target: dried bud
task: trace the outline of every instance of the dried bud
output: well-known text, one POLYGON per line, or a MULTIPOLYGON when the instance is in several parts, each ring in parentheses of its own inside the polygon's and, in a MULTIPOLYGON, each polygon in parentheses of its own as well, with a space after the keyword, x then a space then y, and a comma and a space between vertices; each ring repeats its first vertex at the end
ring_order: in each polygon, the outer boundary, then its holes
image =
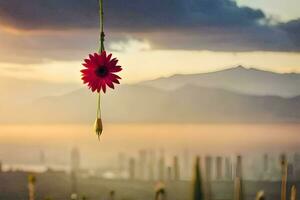
POLYGON ((98 136, 99 139, 100 137, 100 136, 103 130, 103 127, 101 118, 97 118, 95 121, 94 128, 95 131, 98 136))

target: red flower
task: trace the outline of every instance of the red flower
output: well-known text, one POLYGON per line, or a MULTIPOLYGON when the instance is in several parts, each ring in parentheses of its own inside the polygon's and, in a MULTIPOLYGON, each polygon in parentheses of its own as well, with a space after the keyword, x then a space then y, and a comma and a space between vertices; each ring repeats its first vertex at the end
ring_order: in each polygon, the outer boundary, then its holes
POLYGON ((113 89, 114 89, 114 83, 119 84, 119 80, 117 79, 121 79, 118 75, 114 74, 121 71, 122 70, 121 66, 117 65, 118 60, 115 58, 111 59, 112 55, 113 54, 106 55, 105 51, 104 50, 101 54, 95 53, 93 54, 95 55, 90 54, 89 59, 85 59, 83 65, 86 69, 81 70, 83 83, 88 85, 88 86, 93 92, 97 90, 99 93, 102 89, 105 94, 106 90, 106 85, 113 89))

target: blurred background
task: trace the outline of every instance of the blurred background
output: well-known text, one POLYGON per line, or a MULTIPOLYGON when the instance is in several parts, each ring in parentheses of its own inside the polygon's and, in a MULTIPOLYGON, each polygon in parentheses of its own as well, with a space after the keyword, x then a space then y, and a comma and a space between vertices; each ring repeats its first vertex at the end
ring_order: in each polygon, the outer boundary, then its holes
POLYGON ((296 200, 300 184, 300 123, 300 16, 298 0, 196 0, 152 0, 133 0, 129 2, 120 0, 104 0, 106 50, 113 53, 123 68, 121 85, 102 96, 102 111, 104 130, 99 142, 93 130, 93 123, 95 119, 97 95, 86 88, 81 82, 80 75, 81 64, 88 54, 96 52, 99 45, 98 0, 45 0, 11 1, 0 0, 0 200, 45 199, 111 199, 136 200, 141 199, 198 200, 287 199, 296 200))

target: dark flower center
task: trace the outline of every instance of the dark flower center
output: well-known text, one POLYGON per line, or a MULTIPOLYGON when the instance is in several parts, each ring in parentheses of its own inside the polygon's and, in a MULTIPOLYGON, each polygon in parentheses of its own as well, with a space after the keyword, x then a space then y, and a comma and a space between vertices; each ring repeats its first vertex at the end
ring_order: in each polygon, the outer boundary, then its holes
POLYGON ((107 70, 106 66, 100 66, 95 69, 95 74, 99 77, 103 78, 103 77, 107 76, 108 72, 108 68, 107 70))

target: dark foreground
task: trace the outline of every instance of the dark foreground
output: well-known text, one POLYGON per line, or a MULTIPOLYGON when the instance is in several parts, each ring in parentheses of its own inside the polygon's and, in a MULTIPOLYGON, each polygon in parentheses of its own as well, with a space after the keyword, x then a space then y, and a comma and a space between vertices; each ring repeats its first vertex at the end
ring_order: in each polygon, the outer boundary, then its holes
MULTIPOLYGON (((109 192, 113 189, 116 193, 116 199, 125 200, 150 200, 154 199, 155 181, 141 181, 119 180, 110 180, 91 177, 87 178, 82 177, 78 179, 78 194, 87 196, 88 199, 95 200, 107 199, 109 192)), ((41 174, 36 174, 37 179, 36 188, 36 199, 42 200, 48 198, 55 200, 63 200, 70 199, 71 189, 71 180, 68 174, 61 172, 49 172, 41 174)), ((8 172, 4 173, 0 173, 0 200, 23 200, 28 199, 27 182, 28 173, 22 172, 8 172)), ((264 190, 266 199, 275 200, 280 200, 280 181, 244 181, 243 185, 244 191, 244 199, 254 200, 257 191, 264 190)), ((167 200, 187 200, 191 198, 192 185, 190 181, 171 181, 165 183, 167 194, 167 200)), ((211 199, 224 200, 229 200, 233 199, 233 181, 212 181, 211 185, 212 191, 211 199)), ((293 184, 298 188, 300 188, 300 181, 288 183, 288 195, 290 192, 290 189, 293 184)))

